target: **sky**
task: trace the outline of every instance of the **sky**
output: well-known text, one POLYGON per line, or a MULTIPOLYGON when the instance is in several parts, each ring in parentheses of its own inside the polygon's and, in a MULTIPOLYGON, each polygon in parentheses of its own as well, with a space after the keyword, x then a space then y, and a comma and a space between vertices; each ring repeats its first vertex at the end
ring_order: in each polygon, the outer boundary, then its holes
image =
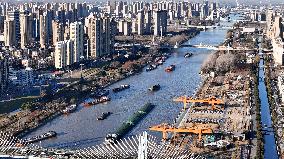
MULTIPOLYGON (((108 0, 18 0, 16 1, 25 2, 65 2, 93 2, 97 1, 101 2, 105 2, 108 0)), ((268 4, 273 3, 273 4, 278 3, 276 4, 283 3, 284 5, 284 0, 238 0, 240 4, 260 4, 260 3, 264 4, 268 4)), ((218 2, 224 4, 236 4, 236 0, 210 0, 208 1, 214 2, 218 2)), ((204 0, 172 0, 175 1, 182 1, 199 2, 197 1, 201 2, 204 0)), ((141 1, 139 0, 109 0, 112 1, 141 1)), ((8 2, 11 0, 2 0, 8 2)), ((143 0, 146 1, 151 2, 151 0, 143 0)), ((163 1, 161 0, 152 0, 155 1, 163 1)))

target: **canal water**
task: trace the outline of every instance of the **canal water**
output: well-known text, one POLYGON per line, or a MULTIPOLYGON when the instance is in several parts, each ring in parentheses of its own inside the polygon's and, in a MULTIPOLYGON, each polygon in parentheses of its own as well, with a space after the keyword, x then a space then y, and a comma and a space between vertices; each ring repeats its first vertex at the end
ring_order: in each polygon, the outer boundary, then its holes
POLYGON ((278 159, 278 155, 277 152, 275 139, 274 132, 272 126, 271 112, 270 111, 268 100, 266 88, 264 80, 265 79, 264 66, 263 60, 260 61, 259 70, 259 85, 258 87, 259 91, 259 95, 261 103, 261 116, 262 126, 264 129, 265 130, 269 131, 269 132, 264 134, 264 142, 265 140, 264 149, 264 158, 267 159, 278 159), (263 127, 268 127, 266 128, 263 127))
MULTIPOLYGON (((143 71, 143 72, 137 75, 130 77, 112 85, 106 89, 111 89, 119 86, 122 84, 129 84, 131 88, 115 94, 114 93, 110 93, 111 101, 106 104, 101 104, 90 107, 86 107, 80 106, 78 110, 70 115, 58 117, 30 134, 26 137, 31 137, 51 130, 58 132, 58 137, 40 142, 43 147, 72 148, 81 148, 91 146, 102 143, 104 141, 104 137, 109 133, 113 133, 116 129, 144 104, 150 102, 156 105, 153 111, 137 125, 132 131, 128 133, 128 136, 139 134, 143 131, 147 131, 149 126, 165 123, 173 123, 175 119, 181 110, 183 105, 182 103, 175 103, 171 100, 175 97, 187 95, 192 95, 200 85, 201 81, 199 74, 201 65, 206 58, 212 51, 206 49, 190 48, 182 48, 175 50, 171 57, 161 66, 157 69, 150 72, 143 71), (103 121, 96 121, 97 117, 103 112, 108 112, 106 111, 113 112, 113 114, 103 121), (151 86, 157 84, 161 84, 161 89, 154 93, 150 93, 147 89, 151 86), (172 72, 167 74, 164 70, 167 66, 175 63, 176 69, 172 72), (184 53, 190 52, 194 54, 191 58, 184 58, 184 53)), ((194 45, 199 44, 217 45, 225 41, 227 29, 217 28, 215 29, 210 29, 201 33, 186 43, 194 45)), ((220 25, 232 26, 235 20, 241 18, 237 15, 231 15, 232 22, 221 22, 220 25)), ((149 132, 154 135, 161 136, 159 133, 149 132)))

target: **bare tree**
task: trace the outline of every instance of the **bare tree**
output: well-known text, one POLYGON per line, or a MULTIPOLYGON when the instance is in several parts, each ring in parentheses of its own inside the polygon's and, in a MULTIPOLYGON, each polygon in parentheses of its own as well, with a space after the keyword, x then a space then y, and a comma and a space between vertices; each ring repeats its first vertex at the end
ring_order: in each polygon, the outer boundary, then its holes
POLYGON ((235 54, 229 53, 224 53, 226 54, 221 54, 216 61, 216 72, 219 73, 225 73, 235 68, 237 60, 237 56, 235 54))
POLYGON ((203 63, 201 67, 201 71, 205 73, 207 73, 215 70, 216 61, 218 57, 218 54, 217 53, 213 53, 212 55, 211 53, 203 63))

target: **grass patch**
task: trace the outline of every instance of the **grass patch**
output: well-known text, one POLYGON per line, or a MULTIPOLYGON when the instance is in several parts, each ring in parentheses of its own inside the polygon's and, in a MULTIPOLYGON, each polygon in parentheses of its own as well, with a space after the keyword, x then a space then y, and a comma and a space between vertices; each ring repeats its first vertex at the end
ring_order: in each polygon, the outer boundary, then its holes
POLYGON ((22 104, 27 102, 31 102, 38 98, 40 96, 26 96, 28 97, 23 97, 14 99, 10 101, 0 102, 0 114, 7 113, 14 111, 20 108, 22 104))

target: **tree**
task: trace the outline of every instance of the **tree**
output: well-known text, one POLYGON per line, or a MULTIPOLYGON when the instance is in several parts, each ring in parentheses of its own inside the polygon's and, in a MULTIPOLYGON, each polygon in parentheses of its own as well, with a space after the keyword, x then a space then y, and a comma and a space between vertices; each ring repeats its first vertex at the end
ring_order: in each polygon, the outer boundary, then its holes
POLYGON ((211 53, 203 63, 201 67, 201 71, 205 73, 208 73, 215 70, 215 66, 217 58, 218 58, 218 54, 217 53, 213 53, 212 55, 211 53))
POLYGON ((32 106, 32 103, 30 102, 25 102, 27 103, 23 103, 21 106, 21 109, 24 110, 31 110, 32 106))
POLYGON ((237 56, 235 54, 229 53, 224 53, 226 54, 222 54, 217 58, 216 63, 216 69, 217 73, 225 73, 235 68, 236 66, 237 60, 237 56))
POLYGON ((74 97, 73 96, 70 100, 71 105, 72 104, 75 104, 76 102, 76 98, 74 97))

